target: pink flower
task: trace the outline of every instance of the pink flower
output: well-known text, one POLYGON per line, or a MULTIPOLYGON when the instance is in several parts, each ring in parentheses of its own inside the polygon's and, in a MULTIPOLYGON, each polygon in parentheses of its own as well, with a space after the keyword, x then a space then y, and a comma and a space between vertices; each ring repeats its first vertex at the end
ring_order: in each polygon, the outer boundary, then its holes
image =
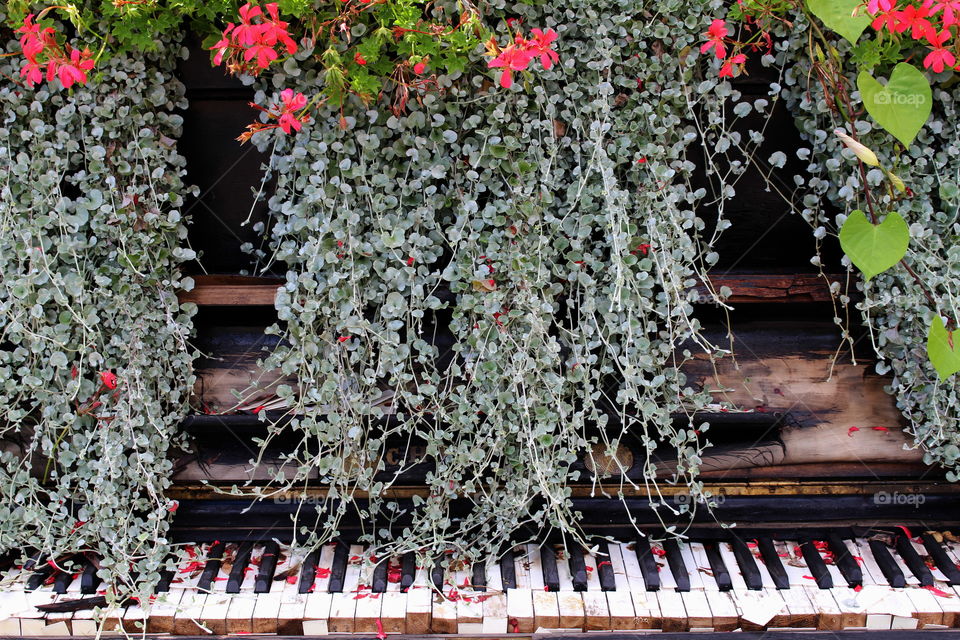
POLYGON ((943 12, 942 22, 944 27, 949 27, 960 22, 960 0, 946 0, 936 3, 933 7, 933 13, 943 12))
POLYGON ((261 26, 262 30, 261 41, 270 46, 274 46, 279 43, 286 47, 288 54, 292 54, 296 52, 297 48, 296 44, 290 36, 287 29, 289 23, 279 20, 279 11, 277 3, 269 3, 266 7, 271 19, 265 22, 261 26))
POLYGON ((505 68, 501 76, 500 83, 503 88, 510 88, 512 85, 512 71, 525 70, 536 53, 527 49, 522 49, 513 44, 506 48, 495 58, 487 63, 489 68, 505 68))
POLYGON ((367 64, 367 60, 358 52, 355 52, 354 59, 354 61, 358 64, 362 66, 367 64))
POLYGON ((106 388, 112 390, 117 388, 118 381, 117 377, 113 372, 109 371, 103 371, 99 374, 102 383, 106 388))
POLYGON ((746 54, 736 54, 724 62, 719 72, 719 77, 733 77, 733 73, 734 65, 739 65, 745 63, 747 59, 746 54))
POLYGON ((288 88, 281 92, 281 100, 282 102, 279 123, 280 128, 288 135, 293 131, 300 131, 303 124, 309 120, 309 116, 298 117, 295 112, 302 110, 307 105, 307 100, 303 93, 296 93, 291 89, 288 88))
POLYGON ((726 57, 726 51, 723 39, 731 33, 724 20, 718 19, 714 19, 707 31, 704 35, 708 41, 702 45, 700 50, 702 54, 713 48, 717 59, 722 59, 726 57))
POLYGON ((893 9, 895 4, 894 0, 869 0, 867 4, 867 12, 874 15, 881 11, 889 11, 893 9))
MULTIPOLYGON (((92 54, 87 48, 81 53, 79 50, 75 49, 71 51, 69 62, 64 60, 60 61, 56 69, 56 73, 65 88, 70 89, 75 83, 84 84, 88 81, 86 72, 92 69, 95 65, 94 61, 90 58, 92 54)), ((50 69, 54 66, 51 61, 50 69)), ((48 68, 48 77, 51 71, 48 68)))
POLYGON ((239 9, 241 24, 237 26, 234 32, 234 38, 241 46, 253 46, 259 39, 262 29, 262 24, 253 24, 253 19, 262 15, 262 11, 260 7, 248 3, 239 9))
POLYGON ((236 26, 232 23, 228 23, 227 28, 223 31, 221 40, 220 40, 209 49, 217 51, 214 58, 214 65, 217 66, 221 64, 224 56, 232 45, 228 37, 236 26))
POLYGON ((55 32, 54 28, 42 28, 33 22, 33 14, 29 14, 24 18, 23 25, 14 32, 17 33, 23 33, 20 42, 24 56, 31 60, 35 60, 36 56, 42 52, 51 39, 55 32))
POLYGON ((414 65, 413 68, 414 72, 419 75, 424 73, 427 67, 427 63, 428 59, 424 57, 424 59, 414 65))
POLYGON ((27 60, 21 69, 20 74, 25 80, 29 86, 35 85, 43 80, 43 73, 38 62, 27 60))
POLYGON ((942 73, 945 67, 954 67, 956 60, 954 54, 943 46, 946 41, 951 37, 951 33, 945 29, 938 34, 934 33, 928 36, 928 40, 934 48, 925 58, 923 61, 924 68, 932 68, 935 73, 942 73))
POLYGON ((247 63, 255 58, 257 66, 263 69, 269 68, 270 63, 278 58, 278 54, 274 48, 263 44, 257 44, 248 48, 244 54, 244 59, 247 63))
POLYGON ((543 33, 540 29, 535 28, 531 30, 533 38, 527 42, 527 49, 540 57, 540 61, 544 68, 548 70, 552 67, 552 64, 559 61, 559 56, 551 47, 552 43, 558 38, 558 35, 552 28, 543 33))

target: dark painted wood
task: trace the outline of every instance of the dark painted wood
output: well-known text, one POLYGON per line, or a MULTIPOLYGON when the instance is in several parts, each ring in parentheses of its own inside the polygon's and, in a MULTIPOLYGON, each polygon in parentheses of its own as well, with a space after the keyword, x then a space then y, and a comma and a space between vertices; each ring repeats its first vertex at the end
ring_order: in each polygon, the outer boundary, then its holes
MULTIPOLYGON (((762 587, 762 575, 757 564, 754 556, 746 541, 735 533, 730 540, 732 550, 739 567, 740 572, 748 589, 753 590, 760 590, 762 587)), ((736 568, 730 568, 732 571, 736 568)))
POLYGON ((515 557, 512 549, 503 553, 500 558, 501 578, 503 589, 513 589, 517 587, 516 576, 515 557))
POLYGON ((387 591, 388 579, 389 557, 384 557, 375 565, 372 577, 371 591, 374 593, 383 593, 387 591))
POLYGON ((863 581, 862 571, 856 559, 852 557, 841 536, 836 532, 831 532, 826 540, 833 555, 835 564, 850 587, 861 586, 863 581))
POLYGON ((659 568, 650 544, 649 538, 645 537, 637 537, 634 542, 634 549, 637 556, 641 572, 647 591, 658 591, 660 587, 659 568))
POLYGON ((312 589, 316 576, 317 563, 319 562, 320 550, 314 550, 307 555, 302 564, 302 568, 299 579, 298 590, 300 594, 308 593, 312 589))
POLYGON ((668 564, 677 585, 677 590, 683 592, 690 591, 690 580, 688 571, 676 540, 671 538, 663 541, 663 547, 665 551, 668 564))
POLYGON ((545 586, 550 592, 556 592, 560 590, 560 583, 558 569, 558 562, 555 548, 549 544, 544 544, 539 551, 545 586))
POLYGON ((240 543, 229 574, 226 587, 226 593, 235 594, 240 592, 240 588, 244 580, 247 568, 249 564, 253 549, 253 542, 248 541, 240 543))
POLYGON ((616 583, 613 566, 609 554, 609 545, 603 541, 597 542, 598 553, 596 558, 598 578, 603 591, 612 591, 616 590, 616 583))
POLYGON ((582 592, 587 590, 587 573, 583 549, 575 543, 567 549, 567 553, 571 577, 574 591, 578 591, 582 592))
POLYGON ((789 578, 784 567, 771 537, 769 536, 757 536, 756 541, 765 565, 777 589, 788 589, 790 586, 789 578))
POLYGON ((934 582, 933 576, 930 570, 912 545, 910 539, 906 536, 901 534, 896 536, 895 547, 897 552, 913 574, 920 582, 921 586, 933 586, 934 582))
POLYGON ((487 585, 486 579, 485 562, 478 562, 473 564, 472 569, 471 585, 475 591, 486 591, 487 585))
POLYGON ((413 552, 409 552, 403 555, 401 563, 401 580, 400 585, 402 591, 406 592, 409 587, 413 584, 416 576, 416 554, 413 552))
POLYGON ((265 543, 257 576, 255 582, 255 593, 266 593, 270 591, 273 581, 280 551, 277 541, 270 540, 265 543))
POLYGON ((799 538, 799 545, 804 559, 811 574, 815 580, 818 587, 822 589, 829 589, 833 587, 833 581, 828 569, 823 558, 811 538, 805 537, 799 538))
POLYGON ((433 565, 431 569, 431 581, 436 589, 442 591, 444 584, 445 570, 442 564, 442 558, 440 557, 434 559, 433 565))
POLYGON ((332 565, 330 571, 330 577, 327 590, 331 593, 339 593, 343 591, 345 575, 349 558, 349 547, 341 540, 336 543, 332 565))
POLYGON ((960 585, 960 571, 941 545, 937 542, 933 536, 928 533, 923 533, 922 538, 924 546, 937 567, 944 575, 948 579, 950 586, 956 586, 960 585))
POLYGON ((208 559, 204 567, 198 580, 197 587, 198 591, 210 591, 213 583, 219 572, 222 562, 222 557, 225 549, 225 545, 223 541, 218 541, 211 546, 208 555, 208 559))
POLYGON ((873 556, 881 571, 891 587, 901 588, 906 586, 906 580, 904 575, 892 556, 887 545, 877 540, 869 540, 869 546, 873 556))
POLYGON ((69 571, 57 571, 54 578, 53 591, 58 594, 66 594, 69 586, 73 579, 73 574, 69 571))

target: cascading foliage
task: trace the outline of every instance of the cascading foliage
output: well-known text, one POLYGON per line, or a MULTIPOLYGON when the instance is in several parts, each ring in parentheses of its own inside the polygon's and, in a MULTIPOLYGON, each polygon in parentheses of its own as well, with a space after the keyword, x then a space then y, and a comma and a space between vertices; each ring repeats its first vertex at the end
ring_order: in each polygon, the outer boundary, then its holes
MULTIPOLYGON (((102 555, 101 576, 125 591, 156 576, 168 550, 165 536, 172 505, 164 495, 172 467, 166 453, 182 418, 193 379, 189 337, 191 308, 178 305, 176 290, 190 285, 178 266, 193 253, 183 248, 186 234, 180 208, 189 191, 182 181, 186 163, 174 147, 183 119, 174 112, 185 107, 184 88, 172 75, 179 46, 166 41, 155 53, 117 56, 101 67, 96 82, 66 92, 54 82, 31 89, 5 82, 0 85, 0 268, 0 478, 0 550, 32 550, 57 559, 72 552, 90 550, 102 555)), ((16 59, 6 59, 0 70, 8 78, 17 76, 16 59)))
MULTIPOLYGON (((332 487, 316 523, 300 516, 321 541, 334 535, 341 516, 357 508, 372 525, 367 539, 385 551, 454 549, 457 561, 487 555, 519 528, 553 526, 576 536, 579 523, 569 496, 570 464, 600 436, 599 452, 612 453, 624 433, 640 434, 649 452, 642 484, 656 488, 655 449, 673 447, 679 455, 668 478, 700 490, 696 474, 705 436, 677 414, 690 416, 708 400, 689 386, 678 367, 691 355, 717 353, 700 335, 688 291, 717 257, 710 245, 726 224, 722 206, 758 137, 731 132, 733 101, 740 99, 697 52, 701 35, 723 2, 637 1, 618 3, 582 0, 560 5, 492 4, 494 16, 522 20, 524 27, 556 30, 559 65, 525 77, 509 91, 493 87, 489 73, 472 71, 437 78, 445 94, 425 96, 402 117, 379 109, 324 113, 297 135, 255 134, 252 142, 273 152, 267 170, 278 186, 269 198, 276 255, 290 270, 276 300, 283 343, 264 363, 299 383, 277 387, 303 445, 289 456, 288 475, 263 492, 304 488, 311 480, 332 487), (434 469, 426 478, 430 496, 414 498, 415 513, 394 539, 385 524, 405 517, 386 495, 393 481, 380 475, 388 441, 421 442, 434 469), (711 190, 691 185, 697 160, 712 179, 711 190), (697 206, 716 217, 718 231, 705 236, 697 206), (357 490, 370 494, 369 504, 351 501, 357 490), (452 341, 439 330, 448 322, 452 341)), ((277 102, 281 87, 308 93, 319 82, 317 65, 303 61, 293 74, 278 73, 260 87, 257 104, 277 102)))

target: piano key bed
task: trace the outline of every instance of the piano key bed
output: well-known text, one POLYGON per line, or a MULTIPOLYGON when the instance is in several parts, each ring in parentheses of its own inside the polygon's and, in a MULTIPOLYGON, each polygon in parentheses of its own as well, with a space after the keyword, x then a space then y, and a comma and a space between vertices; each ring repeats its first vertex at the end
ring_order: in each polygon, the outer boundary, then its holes
POLYGON ((39 559, 4 572, 0 587, 0 636, 93 636, 100 632, 188 635, 270 634, 314 636, 332 634, 529 634, 544 630, 581 631, 660 630, 664 632, 793 629, 832 631, 859 629, 944 629, 960 627, 960 545, 931 531, 914 538, 895 531, 864 537, 833 530, 789 539, 745 533, 658 542, 643 537, 627 542, 598 541, 588 549, 551 544, 514 546, 494 562, 456 568, 445 581, 443 573, 417 565, 415 554, 367 560, 364 546, 337 542, 305 555, 275 541, 187 545, 190 558, 162 579, 148 610, 132 601, 108 610, 92 558, 46 561, 39 559))

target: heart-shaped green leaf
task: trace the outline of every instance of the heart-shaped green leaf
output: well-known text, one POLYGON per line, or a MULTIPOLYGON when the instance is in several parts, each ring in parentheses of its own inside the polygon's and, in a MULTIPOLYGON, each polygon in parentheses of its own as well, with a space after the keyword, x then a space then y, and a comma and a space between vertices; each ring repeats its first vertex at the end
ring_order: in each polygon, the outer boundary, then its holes
POLYGON ((864 9, 862 0, 807 0, 808 9, 823 22, 825 26, 839 34, 852 43, 856 43, 862 33, 871 22, 871 17, 864 9), (853 13, 859 5, 858 15, 854 18, 853 13))
POLYGON ((928 334, 927 349, 929 359, 941 378, 945 379, 960 371, 960 353, 953 341, 953 332, 947 332, 941 316, 937 315, 933 318, 928 334))
POLYGON ((881 224, 875 225, 870 222, 862 211, 856 210, 851 213, 840 230, 839 236, 841 247, 854 264, 861 270, 867 280, 897 264, 905 255, 910 239, 908 225, 898 213, 894 212, 889 213, 881 224))
POLYGON ((894 69, 886 86, 882 85, 867 72, 863 71, 858 75, 857 83, 864 104, 868 112, 878 124, 907 146, 912 142, 930 115, 932 108, 932 92, 929 82, 922 72, 915 67, 905 63, 898 63, 894 69))

